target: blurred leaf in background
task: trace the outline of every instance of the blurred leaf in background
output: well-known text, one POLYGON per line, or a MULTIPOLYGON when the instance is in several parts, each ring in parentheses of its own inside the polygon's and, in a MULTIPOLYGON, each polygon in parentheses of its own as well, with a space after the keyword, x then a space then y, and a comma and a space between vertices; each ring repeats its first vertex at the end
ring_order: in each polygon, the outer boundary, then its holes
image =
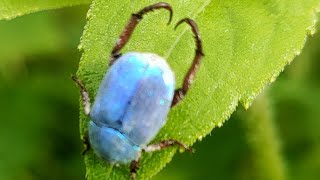
POLYGON ((76 71, 80 55, 77 48, 85 21, 85 15, 88 7, 75 7, 61 10, 43 12, 25 16, 9 21, 0 21, 0 86, 1 102, 0 107, 1 111, 0 142, 0 179, 8 180, 23 179, 84 179, 84 169, 82 159, 80 154, 82 146, 79 136, 78 123, 78 90, 70 79, 70 75, 76 71))
POLYGON ((24 1, 18 0, 2 0, 0 3, 0 20, 4 19, 8 20, 13 18, 31 13, 40 11, 53 9, 67 7, 83 4, 88 4, 93 0, 44 0, 46 1, 40 0, 22 0, 24 1))

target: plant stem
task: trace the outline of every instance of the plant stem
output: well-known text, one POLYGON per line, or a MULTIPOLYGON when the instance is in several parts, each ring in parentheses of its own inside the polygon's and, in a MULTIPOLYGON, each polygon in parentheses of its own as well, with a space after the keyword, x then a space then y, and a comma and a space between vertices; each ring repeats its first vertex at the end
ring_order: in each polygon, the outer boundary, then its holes
POLYGON ((277 129, 274 124, 273 120, 271 104, 265 92, 258 97, 254 102, 253 106, 245 113, 242 119, 243 123, 246 128, 246 133, 248 144, 251 149, 253 153, 253 158, 254 170, 251 174, 258 177, 254 179, 263 179, 282 180, 286 180, 286 170, 282 155, 281 154, 279 138, 277 133, 277 129))

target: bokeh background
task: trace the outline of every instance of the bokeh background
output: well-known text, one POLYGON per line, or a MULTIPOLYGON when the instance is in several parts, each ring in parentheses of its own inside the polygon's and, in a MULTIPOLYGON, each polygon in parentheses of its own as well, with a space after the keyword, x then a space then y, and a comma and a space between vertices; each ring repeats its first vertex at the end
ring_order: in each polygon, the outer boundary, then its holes
MULTIPOLYGON (((86 19, 87 5, 59 10, 47 11, 24 16, 10 21, 0 21, 0 117, 1 121, 0 130, 0 180, 22 180, 59 179, 76 180, 85 179, 85 169, 81 154, 82 146, 79 133, 78 122, 79 93, 77 88, 70 79, 71 74, 76 72, 81 53, 77 49, 86 19)), ((280 76, 275 83, 266 88, 263 98, 268 100, 268 109, 279 145, 281 157, 287 179, 320 179, 320 171, 320 66, 320 33, 309 39, 303 51, 280 76)), ((176 155, 171 163, 153 179, 252 179, 255 175, 255 159, 260 158, 255 154, 244 122, 249 113, 239 106, 237 111, 232 116, 221 128, 214 129, 212 133, 193 146, 197 153, 192 154, 184 153, 176 155)))

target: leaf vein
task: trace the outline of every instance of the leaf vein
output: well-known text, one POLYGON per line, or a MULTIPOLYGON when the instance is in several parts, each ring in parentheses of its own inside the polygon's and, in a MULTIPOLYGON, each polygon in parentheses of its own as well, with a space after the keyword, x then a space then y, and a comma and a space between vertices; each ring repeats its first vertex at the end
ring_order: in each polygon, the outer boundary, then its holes
MULTIPOLYGON (((169 49, 164 57, 166 58, 164 59, 168 59, 172 53, 174 49, 177 45, 178 43, 181 39, 184 34, 185 34, 189 27, 185 27, 180 35, 176 38, 174 42, 169 49)), ((192 16, 192 19, 195 19, 199 13, 203 11, 211 2, 211 0, 207 0, 204 4, 204 5, 200 7, 198 11, 192 16)))

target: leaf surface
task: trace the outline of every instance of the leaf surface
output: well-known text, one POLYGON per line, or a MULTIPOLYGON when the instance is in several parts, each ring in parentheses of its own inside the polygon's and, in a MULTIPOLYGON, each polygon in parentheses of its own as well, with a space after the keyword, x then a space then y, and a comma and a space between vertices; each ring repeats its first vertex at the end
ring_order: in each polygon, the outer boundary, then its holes
POLYGON ((66 7, 83 4, 88 4, 93 0, 4 0, 0 1, 0 20, 9 20, 16 17, 35 12, 52 9, 56 9, 66 7))
MULTIPOLYGON (((165 11, 159 11, 146 15, 137 28, 133 36, 122 52, 137 51, 155 53, 166 58, 175 73, 178 86, 180 86, 184 76, 193 59, 195 46, 194 40, 189 26, 183 25, 174 32, 173 28, 175 23, 182 18, 189 17, 197 21, 202 37, 205 56, 191 88, 184 100, 170 111, 167 123, 157 136, 153 142, 166 139, 175 139, 191 145, 196 141, 201 139, 211 132, 214 128, 222 126, 236 108, 239 102, 247 109, 256 96, 268 84, 274 81, 279 74, 301 51, 308 35, 313 34, 317 18, 316 14, 319 10, 320 2, 315 0, 285 0, 281 1, 271 0, 258 1, 254 2, 249 0, 239 1, 232 0, 228 1, 193 1, 189 0, 179 1, 169 0, 174 12, 173 23, 167 27, 168 13, 165 11)), ((95 0, 88 13, 89 20, 87 24, 79 47, 83 52, 78 72, 79 78, 83 80, 93 100, 102 78, 107 70, 111 50, 117 39, 127 22, 131 14, 150 4, 157 2, 150 0, 121 2, 109 0, 95 0)), ((88 178, 93 179, 105 179, 109 178, 118 179, 128 178, 129 173, 128 165, 114 166, 100 160, 91 150, 85 158, 88 178)), ((163 151, 150 154, 143 154, 141 167, 138 173, 138 178, 147 179, 159 172, 171 159, 176 152, 177 148, 170 148, 163 151)), ((84 116, 82 110, 81 119, 81 133, 85 134, 89 119, 84 116)))

